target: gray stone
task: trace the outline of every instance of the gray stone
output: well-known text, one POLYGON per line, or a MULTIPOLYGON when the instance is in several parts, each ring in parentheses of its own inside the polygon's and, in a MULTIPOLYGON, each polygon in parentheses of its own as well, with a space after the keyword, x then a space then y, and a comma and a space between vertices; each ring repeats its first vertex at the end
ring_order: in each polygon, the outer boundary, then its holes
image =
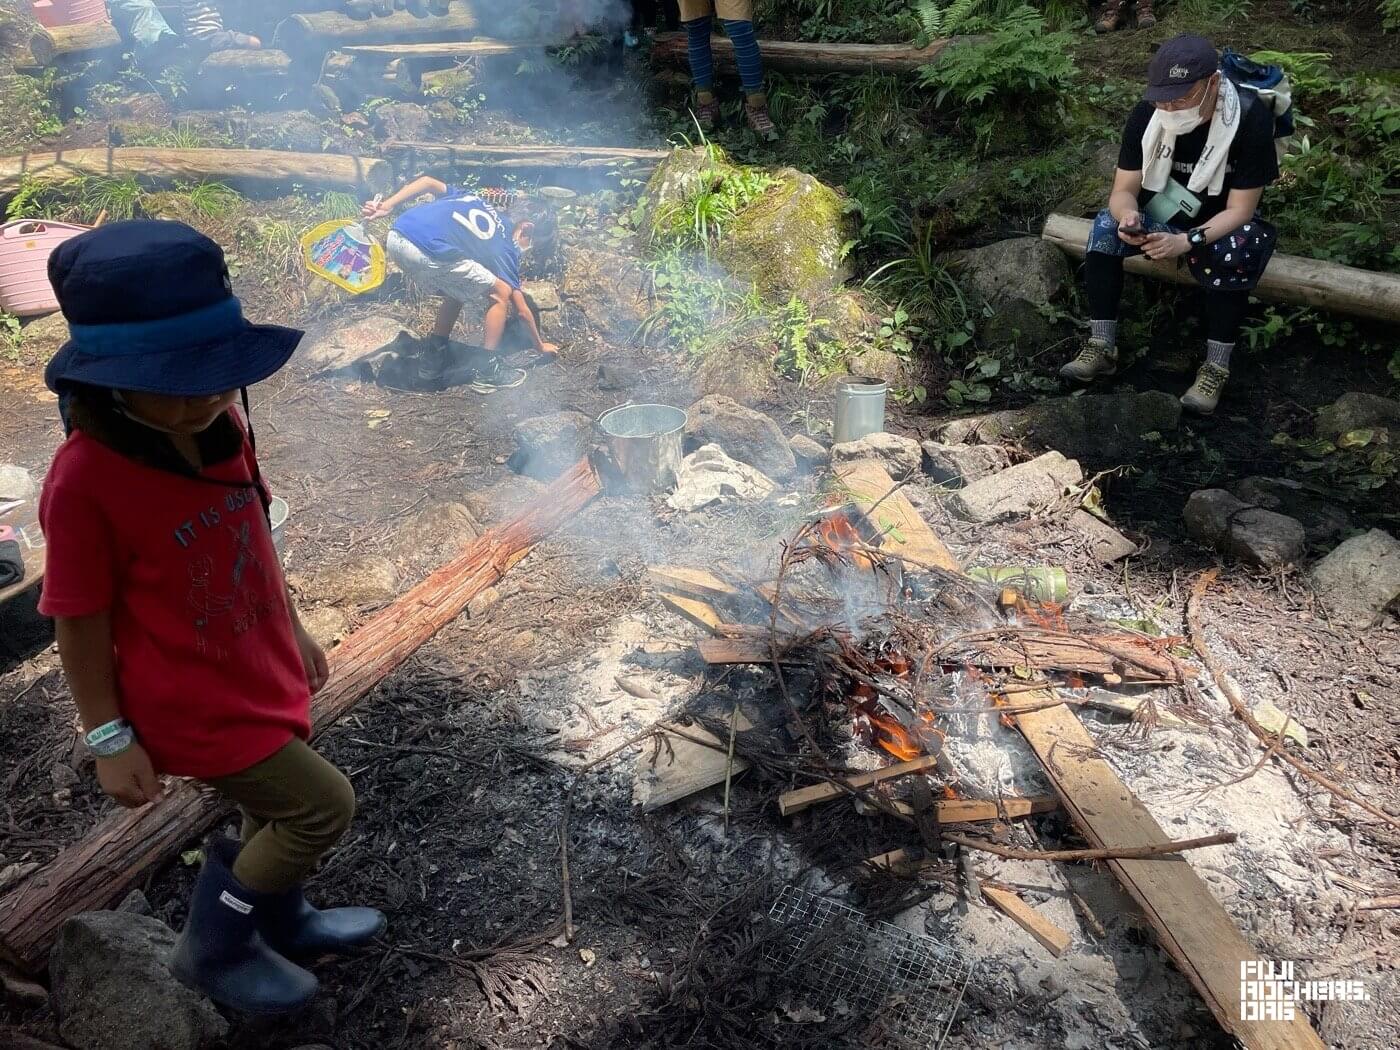
POLYGON ((1050 506, 1061 498, 1069 487, 1083 483, 1083 474, 1078 462, 1052 450, 1030 461, 1018 464, 991 476, 985 477, 954 493, 949 500, 949 505, 955 514, 967 521, 983 523, 1027 515, 1050 506))
POLYGON ((441 502, 428 505, 407 519, 394 533, 385 547, 384 553, 390 557, 423 569, 435 568, 452 557, 484 531, 482 525, 464 504, 453 502, 441 502))
POLYGON ((946 444, 929 439, 923 442, 921 448, 925 473, 933 480, 941 485, 952 487, 964 486, 1007 468, 1011 463, 1005 449, 997 445, 970 445, 946 444))
POLYGON ((424 106, 410 101, 384 104, 376 109, 373 116, 374 124, 380 135, 393 140, 409 142, 420 141, 428 137, 437 124, 435 116, 424 106))
POLYGON ((690 406, 685 432, 686 448, 692 449, 709 444, 717 444, 728 456, 754 467, 771 479, 782 480, 791 477, 796 468, 795 456, 780 428, 772 419, 723 395, 709 395, 690 406))
POLYGON ((634 341, 640 327, 651 312, 651 300, 647 276, 633 256, 597 249, 569 246, 566 255, 567 262, 559 287, 563 299, 579 310, 593 328, 607 335, 613 343, 630 344, 634 341))
POLYGON ((1230 486, 1232 493, 1244 501, 1297 519, 1304 527, 1307 540, 1310 544, 1326 543, 1337 540, 1351 531, 1351 518, 1341 506, 1318 495, 1309 493, 1299 482, 1279 478, 1248 477, 1230 486))
POLYGON ((525 280, 521 286, 540 313, 549 313, 556 312, 561 309, 562 301, 557 287, 552 282, 536 280, 525 280))
POLYGON ((511 468, 519 473, 545 481, 552 480, 574 465, 589 450, 593 436, 593 421, 582 413, 574 411, 562 411, 525 420, 517 424, 513 430, 516 449, 510 460, 511 468))
POLYGON ((38 494, 37 486, 29 471, 17 465, 9 464, 0 464, 0 500, 31 500, 38 494))
POLYGON ((1195 491, 1187 501, 1183 516, 1189 535, 1202 544, 1257 567, 1274 568, 1301 562, 1307 547, 1304 527, 1295 519, 1246 503, 1222 488, 1195 491))
POLYGON ((766 498, 774 488, 774 482, 752 466, 732 459, 718 445, 708 443, 684 458, 678 472, 676 489, 666 498, 667 505, 678 511, 696 511, 718 502, 733 499, 757 501, 766 498))
POLYGON ((117 906, 116 910, 120 912, 145 916, 153 916, 153 910, 147 898, 140 889, 132 889, 117 906))
POLYGON ((124 912, 92 912, 74 916, 63 925, 50 956, 53 1004, 63 1041, 79 1050, 200 1050, 227 1036, 228 1025, 210 1000, 180 983, 169 973, 167 961, 176 939, 174 931, 153 918, 124 912))
POLYGON ((831 461, 833 465, 863 460, 873 460, 882 464, 894 480, 898 481, 919 470, 922 464, 922 454, 919 443, 913 439, 885 432, 876 432, 853 441, 836 444, 831 448, 831 461))
POLYGON ((502 595, 499 589, 495 587, 489 587, 479 593, 468 602, 467 611, 470 619, 478 619, 482 617, 501 600, 502 595))
POLYGON ((388 601, 396 596, 400 581, 397 570, 392 562, 381 555, 364 555, 320 570, 310 575, 294 574, 291 578, 291 583, 303 600, 340 606, 347 605, 355 606, 388 601))
POLYGON ((350 629, 350 619, 344 611, 334 606, 326 605, 298 608, 298 616, 304 628, 315 642, 328 652, 343 639, 350 629))
POLYGON ((1082 536, 1093 556, 1105 565, 1118 561, 1136 552, 1139 546, 1098 517, 1082 509, 1078 509, 1070 517, 1068 524, 1072 530, 1082 536))
POLYGON ((1334 619, 1352 626, 1365 627, 1377 620, 1384 610, 1400 599, 1400 541, 1378 528, 1345 541, 1315 565, 1310 574, 1314 588, 1334 619))
POLYGON ((1331 439, 1353 430, 1373 427, 1400 428, 1400 401, 1365 392, 1351 392, 1344 394, 1333 403, 1319 410, 1315 423, 1315 431, 1318 436, 1331 439))
POLYGON ((1143 435, 1175 430, 1181 417, 1180 399, 1161 391, 1063 397, 1043 400, 1022 408, 954 419, 942 428, 939 439, 948 443, 985 442, 1008 443, 1020 442, 1034 447, 1053 449, 1096 466, 1114 466, 1126 461, 1148 444, 1143 435))
POLYGON ((544 483, 525 475, 512 475, 504 478, 482 489, 463 496, 463 502, 478 521, 485 523, 498 523, 513 516, 546 491, 544 483))
POLYGON ((61 312, 55 312, 30 321, 23 326, 20 337, 20 344, 26 355, 39 360, 48 360, 70 337, 67 321, 61 312))
POLYGON ((629 390, 637 386, 642 382, 641 374, 634 369, 624 366, 604 363, 598 366, 597 379, 599 389, 605 391, 629 390))
POLYGON ((790 438, 788 444, 795 457, 798 467, 805 471, 810 471, 818 468, 826 463, 829 455, 828 451, 822 444, 806 434, 797 434, 790 438))
POLYGON ((387 316, 374 315, 344 324, 331 324, 314 329, 303 338, 298 351, 301 360, 315 373, 340 372, 349 370, 380 353, 405 344, 413 338, 397 319, 387 316))
POLYGON ((954 254, 952 263, 964 292, 981 308, 977 322, 977 335, 984 343, 993 346, 1015 345, 1025 348, 1040 347, 1057 337, 1056 324, 1044 314, 1043 308, 1063 299, 1072 281, 1071 268, 1063 252, 1054 245, 1037 237, 1022 237, 1000 241, 981 248, 954 254))

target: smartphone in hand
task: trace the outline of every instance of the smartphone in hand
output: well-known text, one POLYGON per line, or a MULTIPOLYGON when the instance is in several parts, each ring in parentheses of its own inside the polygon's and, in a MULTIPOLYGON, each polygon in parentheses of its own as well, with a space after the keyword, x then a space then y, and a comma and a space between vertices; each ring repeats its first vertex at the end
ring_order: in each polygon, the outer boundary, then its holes
POLYGON ((1138 224, 1130 225, 1120 226, 1120 232, 1135 236, 1142 236, 1147 234, 1148 230, 1144 227, 1138 224))

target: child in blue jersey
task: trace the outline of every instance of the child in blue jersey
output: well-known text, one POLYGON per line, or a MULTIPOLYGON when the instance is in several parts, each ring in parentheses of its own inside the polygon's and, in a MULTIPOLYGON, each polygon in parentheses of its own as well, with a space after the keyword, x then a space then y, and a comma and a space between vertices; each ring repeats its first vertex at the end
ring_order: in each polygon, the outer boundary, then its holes
POLYGON ((554 358, 559 348, 543 340, 521 286, 520 267, 522 252, 530 249, 537 224, 527 221, 513 223, 471 190, 450 186, 431 176, 420 176, 386 199, 364 204, 361 214, 368 220, 389 216, 398 205, 426 193, 436 199, 410 207, 393 223, 386 242, 386 253, 420 288, 443 295, 428 342, 432 358, 424 372, 440 372, 446 367, 448 338, 464 305, 474 303, 484 308, 482 345, 488 354, 487 363, 477 369, 472 389, 485 393, 523 383, 523 370, 503 368, 498 351, 508 322, 512 316, 519 316, 540 356, 554 358))

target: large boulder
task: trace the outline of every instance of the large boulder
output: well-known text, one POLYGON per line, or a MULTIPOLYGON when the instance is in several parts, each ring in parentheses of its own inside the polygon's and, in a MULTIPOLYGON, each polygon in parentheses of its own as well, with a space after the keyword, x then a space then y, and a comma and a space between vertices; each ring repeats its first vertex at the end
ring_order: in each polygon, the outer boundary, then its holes
POLYGON ((314 373, 344 372, 357 369, 361 364, 381 353, 405 345, 413 339, 410 332, 395 318, 383 315, 373 315, 346 323, 331 322, 312 329, 301 341, 298 350, 300 360, 314 373))
POLYGON ((1304 527, 1307 540, 1310 544, 1326 543, 1340 538, 1352 530, 1349 514, 1335 502, 1309 492, 1298 482, 1286 479, 1251 476, 1232 484, 1229 491, 1244 501, 1297 519, 1304 527))
POLYGON ((482 534, 484 528, 469 509, 459 502, 440 502, 428 505, 410 517, 396 529, 385 546, 384 553, 397 561, 425 570, 435 568, 455 555, 471 541, 482 534))
POLYGON ((1301 562, 1306 549, 1306 535, 1303 526, 1295 519, 1244 502, 1222 488, 1196 491, 1188 499, 1183 515, 1188 533, 1200 543, 1251 565, 1263 568, 1276 568, 1301 562))
POLYGON ((300 597, 305 601, 340 606, 357 606, 384 603, 396 597, 400 583, 398 571, 392 561, 382 555, 371 554, 355 557, 343 562, 325 567, 311 574, 293 574, 289 581, 300 597))
POLYGON ((921 448, 925 473, 938 484, 949 487, 961 487, 996 473, 1008 467, 1010 463, 1007 451, 999 445, 978 445, 945 444, 930 439, 923 442, 921 448))
POLYGON ((169 973, 167 961, 176 939, 174 932, 156 919, 130 912, 95 912, 76 915, 63 925, 50 956, 52 1000, 63 1041, 79 1050, 200 1050, 226 1037, 229 1026, 209 999, 181 984, 169 973))
POLYGON ((1319 410, 1315 423, 1315 431, 1318 436, 1330 439, 1357 429, 1379 427, 1400 429, 1400 401, 1365 392, 1348 392, 1340 397, 1333 403, 1319 410))
POLYGON ((592 419, 578 411, 562 411, 521 421, 513 428, 516 450, 509 463, 516 472, 544 481, 552 480, 565 472, 587 453, 592 443, 594 428, 592 419))
POLYGON ((948 504, 956 515, 969 522, 986 523, 1027 515, 1046 508, 1062 498, 1068 489, 1083 482, 1083 474, 1078 462, 1052 450, 1038 457, 979 480, 953 494, 948 504))
POLYGON ((379 106, 374 113, 374 123, 379 133, 388 139, 407 142, 421 141, 429 137, 437 122, 436 118, 425 106, 410 102, 396 102, 379 106))
POLYGON ((709 395, 690 406, 685 432, 686 448, 691 449, 710 444, 717 444, 729 456, 754 467, 770 478, 781 480, 791 477, 796 468, 795 456, 780 428, 771 418, 722 395, 709 395))
POLYGON ((1047 314, 1046 308, 1063 300, 1071 283, 1072 272, 1063 252, 1054 244, 1035 237, 1022 237, 1000 241, 977 249, 956 253, 952 258, 952 266, 965 293, 978 307, 977 334, 983 343, 992 346, 1016 345, 1026 349, 1040 347, 1057 338, 1056 324, 1047 314))
POLYGON ((798 434, 790 438, 788 444, 794 455, 798 466, 804 471, 812 471, 826 464, 830 455, 825 446, 807 434, 798 434))
MULTIPOLYGON (((774 183, 723 224, 722 233, 712 255, 733 276, 756 285, 765 298, 784 300, 793 295, 814 300, 843 284, 852 275, 844 251, 854 235, 853 221, 838 193, 812 176, 789 167, 769 172, 774 183)), ((675 151, 654 172, 644 196, 644 233, 663 240, 688 226, 686 211, 700 194, 716 188, 742 171, 711 146, 675 151)))
POLYGON ((14 464, 0 463, 0 501, 9 500, 32 500, 37 493, 37 486, 30 472, 24 468, 14 464))
POLYGON ((631 343, 652 309, 647 277, 634 257, 605 250, 570 246, 567 252, 567 262, 559 288, 562 298, 582 313, 592 327, 616 343, 631 343))
POLYGON ((892 477, 898 480, 919 470, 922 463, 922 453, 919 443, 911 438, 884 432, 875 432, 856 440, 833 445, 830 455, 831 463, 835 465, 863 460, 873 460, 881 463, 892 477))
POLYGON ((946 443, 987 442, 1024 443, 1033 447, 1054 449, 1095 466, 1112 466, 1126 461, 1147 446, 1146 435, 1174 430, 1179 424, 1181 407, 1179 399, 1161 391, 1072 396, 1048 399, 1020 408, 955 419, 940 429, 940 440, 946 443))
POLYGON ((21 329, 20 344, 27 357, 46 361, 71 338, 67 322, 62 313, 56 312, 30 321, 21 329))
POLYGON ((1312 568, 1311 577, 1314 588, 1334 619, 1355 627, 1367 627, 1400 598, 1400 540, 1379 529, 1373 530, 1345 541, 1312 568))

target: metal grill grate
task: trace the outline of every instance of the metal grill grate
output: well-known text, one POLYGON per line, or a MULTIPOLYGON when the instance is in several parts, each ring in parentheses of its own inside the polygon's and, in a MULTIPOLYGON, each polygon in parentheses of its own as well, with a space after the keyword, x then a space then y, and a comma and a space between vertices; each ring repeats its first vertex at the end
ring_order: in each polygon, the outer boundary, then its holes
POLYGON ((973 968, 954 949, 927 936, 916 935, 887 922, 869 919, 854 908, 788 885, 770 910, 770 918, 787 928, 768 949, 767 959, 815 996, 826 1002, 842 1001, 869 1016, 905 1045, 936 1050, 947 1037, 973 968))

